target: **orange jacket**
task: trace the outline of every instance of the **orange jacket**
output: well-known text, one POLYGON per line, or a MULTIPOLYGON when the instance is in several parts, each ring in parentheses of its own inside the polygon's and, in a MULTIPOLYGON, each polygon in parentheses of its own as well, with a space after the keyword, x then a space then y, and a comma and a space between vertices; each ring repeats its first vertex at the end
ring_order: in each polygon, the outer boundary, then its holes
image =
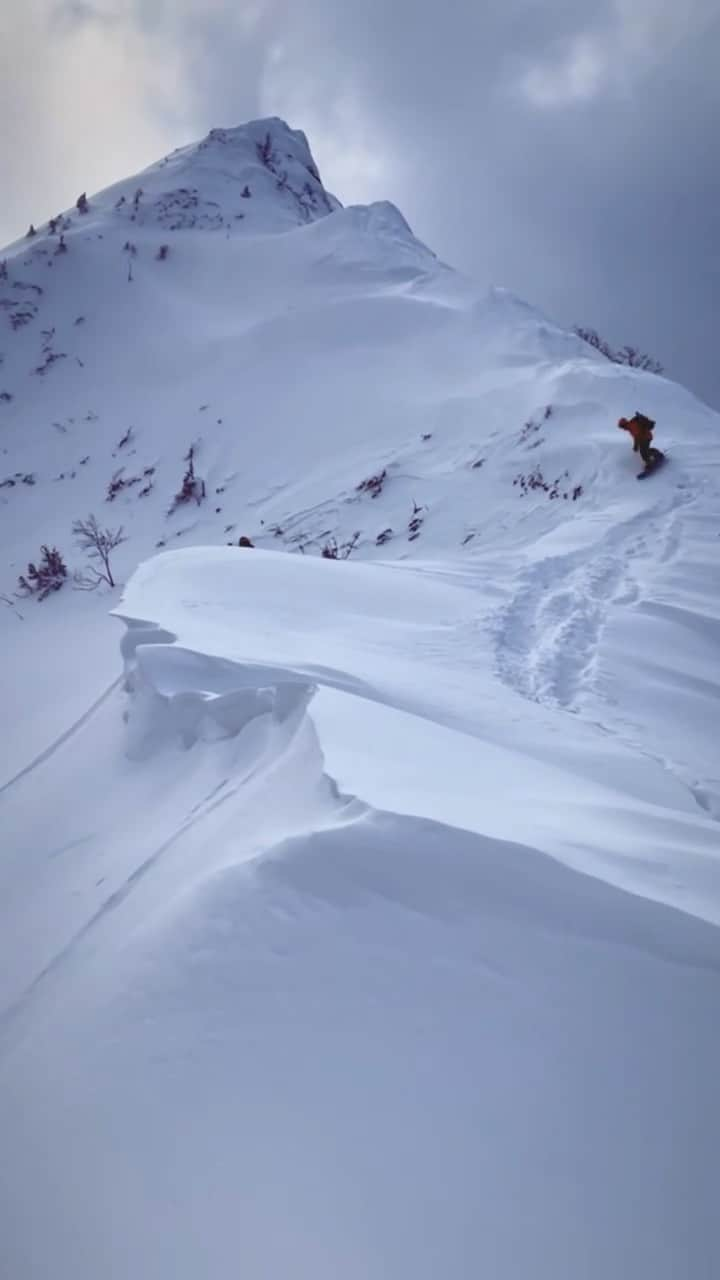
POLYGON ((653 433, 653 425, 648 425, 648 419, 643 419, 641 415, 637 415, 630 419, 620 418, 617 424, 619 428, 627 431, 632 435, 634 443, 634 451, 642 444, 648 444, 652 441, 653 433))

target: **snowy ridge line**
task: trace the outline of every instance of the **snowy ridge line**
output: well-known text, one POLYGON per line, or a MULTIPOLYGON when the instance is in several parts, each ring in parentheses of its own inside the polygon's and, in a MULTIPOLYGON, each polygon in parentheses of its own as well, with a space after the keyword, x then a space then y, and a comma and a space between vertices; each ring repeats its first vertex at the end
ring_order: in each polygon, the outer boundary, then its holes
POLYGON ((139 567, 113 614, 129 628, 120 643, 128 682, 135 674, 159 695, 171 697, 178 707, 196 705, 199 711, 230 695, 272 688, 283 698, 291 691, 322 686, 396 708, 468 733, 467 693, 458 689, 451 700, 428 679, 427 662, 445 661, 462 643, 466 630, 473 625, 476 606, 472 594, 440 579, 433 584, 430 601, 424 577, 383 565, 329 561, 314 557, 293 557, 273 551, 255 551, 251 556, 226 548, 201 547, 168 553, 139 567), (329 604, 330 608, 318 641, 315 619, 329 604), (155 609, 156 623, 143 622, 140 614, 155 609), (417 651, 409 660, 406 646, 417 651))
MULTIPOLYGON (((128 628, 121 645, 126 664, 128 755, 139 762, 169 745, 208 750, 221 740, 240 737, 257 720, 277 727, 252 765, 226 780, 194 807, 182 828, 140 868, 98 915, 122 902, 137 878, 153 867, 165 849, 224 805, 244 806, 247 789, 260 780, 269 785, 271 802, 284 805, 283 785, 272 780, 284 758, 294 772, 308 753, 301 734, 311 734, 316 758, 302 785, 308 790, 321 785, 327 798, 321 819, 279 840, 257 840, 251 856, 243 859, 259 884, 285 884, 300 893, 346 907, 354 901, 385 900, 435 918, 468 918, 485 913, 491 896, 500 915, 516 911, 529 889, 552 902, 562 927, 589 941, 596 936, 642 949, 662 960, 713 972, 720 964, 709 945, 697 954, 674 948, 674 921, 685 915, 672 906, 639 893, 649 910, 646 920, 659 922, 648 931, 637 929, 637 892, 558 858, 540 844, 525 844, 487 834, 467 814, 443 820, 399 803, 398 808, 382 806, 342 787, 330 769, 324 741, 328 722, 327 707, 316 717, 311 702, 324 688, 335 703, 351 702, 406 718, 411 727, 423 714, 386 703, 377 691, 334 669, 326 668, 316 683, 307 682, 307 669, 228 660, 183 648, 164 628, 122 615, 128 628), (597 935, 591 912, 583 926, 560 904, 566 898, 586 914, 585 902, 613 903, 606 922, 597 935), (380 852, 386 842, 394 848, 391 860, 380 852), (400 858, 399 849, 413 849, 400 858)), ((353 712, 345 707, 347 733, 352 733, 353 712)))
MULTIPOLYGON (((643 898, 562 863, 540 849, 415 815, 370 807, 344 826, 340 840, 334 827, 293 836, 260 854, 249 866, 257 882, 283 883, 304 896, 317 897, 342 908, 376 899, 434 919, 458 922, 489 918, 500 922, 513 917, 534 921, 539 902, 545 927, 586 942, 610 942, 641 951, 666 963, 713 975, 720 974, 717 928, 669 905, 643 898)), ((507 976, 497 969, 494 976, 504 981, 507 976)))
MULTIPOLYGON (((195 548, 163 555, 139 568, 116 612, 130 628, 123 640, 130 697, 127 752, 135 759, 204 742, 204 750, 301 707, 316 730, 325 773, 369 808, 434 820, 462 831, 518 842, 631 892, 713 920, 720 919, 720 861, 717 856, 717 828, 680 776, 669 777, 666 765, 625 746, 607 726, 540 705, 522 712, 522 742, 517 739, 518 706, 492 675, 492 648, 483 662, 477 593, 471 577, 463 585, 414 570, 227 548, 195 548), (505 802, 518 788, 525 798, 521 810, 505 802), (572 777, 572 815, 562 795, 572 777), (154 613, 157 623, 139 622, 154 613)), ((305 779, 310 793, 318 780, 315 772, 305 779)))

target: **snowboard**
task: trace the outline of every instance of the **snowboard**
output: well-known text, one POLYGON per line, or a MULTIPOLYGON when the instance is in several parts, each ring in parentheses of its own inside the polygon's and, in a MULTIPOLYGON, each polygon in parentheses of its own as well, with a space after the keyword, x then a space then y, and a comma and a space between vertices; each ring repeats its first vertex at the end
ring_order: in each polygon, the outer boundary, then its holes
POLYGON ((646 477, 662 467, 667 460, 667 455, 663 454, 637 475, 637 479, 640 480, 646 477))

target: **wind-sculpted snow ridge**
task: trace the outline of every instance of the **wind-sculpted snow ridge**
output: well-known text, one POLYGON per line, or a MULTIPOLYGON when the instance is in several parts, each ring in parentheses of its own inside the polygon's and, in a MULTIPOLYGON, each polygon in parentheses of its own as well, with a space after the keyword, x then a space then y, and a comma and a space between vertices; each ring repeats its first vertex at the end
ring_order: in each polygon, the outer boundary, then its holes
POLYGON ((656 761, 622 745, 599 728, 538 705, 524 709, 522 733, 518 733, 514 695, 507 696, 483 662, 481 616, 476 584, 374 564, 348 563, 232 549, 201 548, 165 554, 140 567, 115 611, 131 625, 124 641, 129 687, 143 695, 129 716, 132 750, 157 736, 185 744, 231 731, 262 710, 306 707, 315 690, 309 709, 329 773, 338 789, 378 809, 390 808, 506 840, 519 840, 617 885, 713 919, 720 919, 720 864, 717 829, 689 788, 656 761))
POLYGON ((288 670, 257 666, 245 670, 235 664, 175 647, 175 636, 159 628, 131 622, 122 646, 125 667, 124 688, 132 697, 125 717, 128 728, 126 748, 129 759, 138 760, 150 756, 168 742, 188 749, 198 742, 211 742, 238 736, 252 721, 264 717, 278 726, 287 726, 283 736, 291 735, 313 692, 313 685, 288 670))

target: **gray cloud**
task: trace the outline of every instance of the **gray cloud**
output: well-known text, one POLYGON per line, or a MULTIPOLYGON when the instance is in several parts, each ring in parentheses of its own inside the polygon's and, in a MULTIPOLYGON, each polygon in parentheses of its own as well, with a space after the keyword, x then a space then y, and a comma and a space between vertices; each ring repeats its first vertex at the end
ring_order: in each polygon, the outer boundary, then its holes
POLYGON ((111 25, 118 20, 118 15, 112 10, 104 9, 95 4, 87 3, 83 0, 57 0, 49 15, 50 22, 59 29, 71 30, 89 24, 111 25))
MULTIPOLYGON (((323 31, 333 31, 345 51, 356 49, 350 64, 354 95, 372 121, 372 131, 391 156, 403 158, 393 192, 420 235, 447 258, 483 280, 503 283, 543 306, 562 321, 596 325, 618 344, 629 340, 652 350, 671 372, 720 405, 720 380, 713 333, 720 292, 717 227, 720 210, 720 172, 713 158, 720 111, 716 68, 720 60, 720 29, 714 0, 691 0, 673 17, 663 0, 636 0, 588 5, 549 0, 544 4, 450 5, 421 8, 407 0, 367 0, 355 30, 351 10, 328 1, 315 5, 317 49, 323 50, 323 31)), ((333 57, 320 57, 327 99, 340 92, 347 68, 333 78, 333 57)), ((292 33, 299 50, 302 32, 292 33)))
POLYGON ((448 1, 442 7, 422 0, 367 0, 356 6, 329 0, 98 0, 93 4, 26 0, 11 21, 12 43, 46 75, 21 76, 16 54, 0 79, 0 118, 13 120, 1 167, 12 193, 4 214, 8 236, 74 198, 77 190, 103 185, 217 124, 232 124, 256 114, 279 113, 306 130, 326 181, 345 202, 387 197, 399 204, 419 235, 445 258, 485 282, 504 283, 563 321, 595 325, 614 343, 639 343, 661 359, 669 372, 720 405, 720 381, 712 336, 720 284, 720 251, 717 246, 720 176, 714 155, 719 112, 720 23, 715 0, 689 0, 671 10, 665 0, 545 0, 448 1))

